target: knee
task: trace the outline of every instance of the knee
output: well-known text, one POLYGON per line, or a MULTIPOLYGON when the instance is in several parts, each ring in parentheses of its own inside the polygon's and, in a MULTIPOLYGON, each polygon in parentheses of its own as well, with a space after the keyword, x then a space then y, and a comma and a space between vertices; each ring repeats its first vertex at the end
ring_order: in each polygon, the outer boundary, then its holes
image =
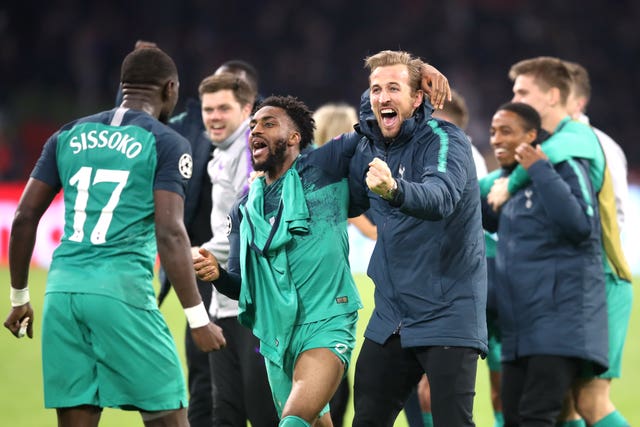
POLYGON ((291 415, 289 415, 282 418, 279 423, 279 427, 309 427, 312 425, 305 420, 297 416, 291 415))
POLYGON ((584 387, 578 390, 575 395, 575 406, 576 410, 588 424, 593 424, 614 410, 615 408, 610 400, 608 387, 592 387, 584 387))

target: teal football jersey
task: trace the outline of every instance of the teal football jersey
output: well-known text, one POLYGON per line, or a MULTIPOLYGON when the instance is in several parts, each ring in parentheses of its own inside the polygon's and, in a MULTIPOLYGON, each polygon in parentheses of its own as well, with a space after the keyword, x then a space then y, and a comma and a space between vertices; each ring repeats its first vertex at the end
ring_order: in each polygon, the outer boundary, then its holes
POLYGON ((153 193, 156 188, 180 193, 184 198, 185 183, 191 174, 190 146, 185 139, 149 115, 140 111, 119 108, 74 122, 64 127, 50 138, 31 176, 62 188, 64 195, 65 217, 64 233, 59 246, 55 251, 47 283, 47 292, 75 292, 108 295, 138 307, 147 308, 155 307, 155 296, 152 284, 156 254, 153 193))

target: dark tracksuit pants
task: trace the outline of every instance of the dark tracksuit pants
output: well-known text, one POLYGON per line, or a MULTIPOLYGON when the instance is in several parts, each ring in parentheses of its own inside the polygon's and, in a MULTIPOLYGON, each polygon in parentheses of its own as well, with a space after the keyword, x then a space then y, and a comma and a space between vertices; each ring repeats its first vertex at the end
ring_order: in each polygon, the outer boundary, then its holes
POLYGON ((464 347, 425 347, 401 348, 400 335, 392 335, 383 346, 365 338, 356 364, 354 394, 355 414, 353 427, 376 426, 392 426, 412 390, 420 380, 422 373, 426 373, 430 381, 432 413, 435 427, 474 426, 472 417, 478 354, 478 350, 464 347))
MULTIPOLYGON (((212 427, 212 393, 209 360, 208 354, 199 350, 194 342, 187 323, 185 334, 185 349, 188 372, 188 385, 189 395, 188 418, 191 427, 212 427)), ((206 307, 210 306, 212 295, 212 283, 203 281, 197 281, 200 294, 206 307)))
POLYGON ((279 421, 268 382, 265 364, 263 357, 259 352, 259 341, 250 330, 239 323, 236 317, 216 319, 216 324, 222 328, 227 343, 226 347, 221 350, 209 353, 209 364, 211 372, 213 399, 213 427, 246 427, 248 419, 253 427, 274 427, 278 425, 279 421))
POLYGON ((579 359, 559 356, 551 356, 540 355, 519 358, 513 361, 502 362, 502 390, 501 394, 505 427, 536 427, 555 426, 557 418, 561 412, 564 398, 578 372, 580 365, 579 359))

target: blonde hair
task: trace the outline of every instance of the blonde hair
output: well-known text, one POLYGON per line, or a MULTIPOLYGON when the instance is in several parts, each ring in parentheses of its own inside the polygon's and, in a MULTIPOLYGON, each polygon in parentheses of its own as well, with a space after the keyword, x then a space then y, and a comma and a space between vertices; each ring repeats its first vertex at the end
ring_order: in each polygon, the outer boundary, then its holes
POLYGON ((365 67, 369 69, 372 73, 377 67, 391 66, 401 64, 407 67, 409 75, 409 84, 413 91, 419 90, 421 85, 422 76, 421 75, 422 67, 424 63, 420 58, 414 57, 409 53, 404 51, 397 51, 385 50, 373 55, 365 58, 365 67))
POLYGON ((355 108, 347 104, 341 103, 328 103, 317 109, 313 115, 316 125, 313 138, 316 146, 321 146, 329 140, 342 134, 352 131, 354 126, 358 121, 355 108))

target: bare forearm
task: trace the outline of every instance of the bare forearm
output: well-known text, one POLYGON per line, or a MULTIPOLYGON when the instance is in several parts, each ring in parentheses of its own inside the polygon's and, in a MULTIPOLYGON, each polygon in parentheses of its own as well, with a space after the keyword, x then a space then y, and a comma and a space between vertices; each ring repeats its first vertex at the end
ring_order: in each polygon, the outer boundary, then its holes
POLYGON ((9 244, 9 259, 11 283, 14 288, 22 288, 28 285, 28 280, 29 266, 35 243, 37 227, 37 220, 30 218, 22 212, 17 211, 12 226, 9 244))
POLYGON ((168 277, 174 288, 182 306, 185 308, 196 306, 201 302, 201 298, 198 292, 193 271, 188 237, 183 226, 176 227, 172 230, 161 231, 157 232, 158 250, 161 262, 166 272, 168 277))
POLYGON ((9 245, 9 256, 11 280, 13 288, 22 288, 27 285, 29 266, 35 243, 38 224, 42 216, 51 203, 58 190, 46 183, 37 179, 30 178, 24 190, 13 220, 9 245))

